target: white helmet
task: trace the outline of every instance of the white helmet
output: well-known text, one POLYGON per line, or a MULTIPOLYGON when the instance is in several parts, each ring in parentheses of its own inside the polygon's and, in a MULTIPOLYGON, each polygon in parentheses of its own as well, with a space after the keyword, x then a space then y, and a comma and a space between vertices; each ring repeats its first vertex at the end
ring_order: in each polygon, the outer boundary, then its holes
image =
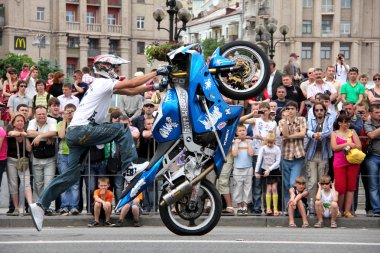
POLYGON ((114 69, 120 65, 129 63, 130 62, 126 60, 114 55, 99 55, 94 58, 94 73, 102 76, 106 78, 114 79, 118 79, 119 78, 117 74, 115 73, 114 69))

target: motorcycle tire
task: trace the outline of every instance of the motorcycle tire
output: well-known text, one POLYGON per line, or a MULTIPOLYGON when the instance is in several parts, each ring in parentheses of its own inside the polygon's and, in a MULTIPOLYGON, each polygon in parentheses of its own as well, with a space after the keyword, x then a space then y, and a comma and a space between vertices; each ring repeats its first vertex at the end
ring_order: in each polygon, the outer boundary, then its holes
POLYGON ((225 96, 235 100, 240 100, 249 99, 258 96, 265 89, 270 77, 270 67, 268 58, 266 55, 258 46, 246 41, 235 41, 226 44, 220 48, 220 54, 223 56, 236 62, 236 66, 242 66, 243 70, 239 72, 228 74, 219 74, 215 76, 218 83, 220 92, 225 96), (258 73, 258 81, 252 84, 252 80, 256 73, 258 73), (256 64, 259 71, 256 71, 256 64))
MULTIPOLYGON (((207 216, 204 211, 203 206, 200 211, 200 215, 196 215, 196 220, 184 219, 182 215, 177 215, 173 210, 174 207, 178 202, 171 205, 159 206, 159 210, 160 216, 163 222, 168 229, 172 232, 178 235, 185 236, 203 235, 211 231, 217 224, 221 216, 222 210, 222 203, 221 196, 216 188, 212 183, 207 180, 202 180, 199 191, 203 191, 205 195, 210 202, 210 209, 207 216), (202 222, 196 225, 195 221, 200 221, 202 222)), ((165 189, 162 193, 163 197, 166 193, 165 189)), ((187 195, 190 197, 191 193, 187 195)), ((175 209, 178 211, 178 208, 175 209)))

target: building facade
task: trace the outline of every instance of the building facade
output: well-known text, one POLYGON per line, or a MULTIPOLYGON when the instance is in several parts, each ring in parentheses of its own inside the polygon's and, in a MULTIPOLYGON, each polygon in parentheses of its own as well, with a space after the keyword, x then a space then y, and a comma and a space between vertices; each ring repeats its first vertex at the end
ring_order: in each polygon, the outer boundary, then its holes
POLYGON ((344 54, 349 65, 358 67, 362 73, 367 73, 372 75, 380 70, 380 15, 376 14, 380 11, 380 1, 376 0, 239 0, 193 0, 194 19, 188 24, 189 28, 185 39, 190 42, 198 39, 213 38, 223 38, 227 41, 239 39, 258 43, 264 50, 268 51, 268 42, 256 42, 255 26, 266 23, 272 16, 278 20, 277 28, 284 24, 290 28, 286 38, 286 42, 281 41, 282 36, 278 30, 274 33, 274 42, 278 42, 275 48, 276 52, 274 59, 280 69, 286 64, 290 53, 295 52, 300 55, 301 66, 304 73, 310 67, 324 67, 336 64, 336 58, 339 52, 344 54), (233 19, 228 13, 235 13, 233 19), (216 14, 224 11, 223 16, 216 14))
MULTIPOLYGON (((157 8, 165 6, 165 0, 0 0, 0 57, 3 58, 7 52, 29 55, 36 63, 39 58, 49 59, 53 63, 58 63, 70 78, 75 69, 80 69, 84 66, 91 66, 95 56, 101 54, 114 54, 131 61, 128 65, 122 66, 121 74, 130 77, 137 71, 148 72, 154 66, 148 66, 144 54, 144 50, 146 46, 157 40, 167 40, 168 36, 165 31, 157 31, 155 22, 152 15, 153 11, 157 8)), ((167 22, 163 21, 163 26, 167 26, 167 22)))

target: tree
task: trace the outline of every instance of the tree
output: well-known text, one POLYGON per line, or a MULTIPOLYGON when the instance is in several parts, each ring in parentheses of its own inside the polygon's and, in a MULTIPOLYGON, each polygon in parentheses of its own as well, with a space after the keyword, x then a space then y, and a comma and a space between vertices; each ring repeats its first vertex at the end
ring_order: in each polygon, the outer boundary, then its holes
POLYGON ((218 40, 213 38, 209 38, 202 41, 201 42, 202 47, 205 58, 206 60, 207 58, 207 57, 211 56, 215 50, 217 48, 224 45, 225 43, 224 39, 218 40))
MULTIPOLYGON (((22 70, 22 66, 24 63, 28 63, 30 67, 31 66, 36 65, 36 63, 27 55, 20 55, 12 53, 8 53, 5 57, 4 59, 0 60, 0 77, 5 76, 5 66, 9 65, 15 68, 18 72, 18 73, 22 70)), ((48 60, 44 59, 40 59, 37 64, 39 70, 39 78, 46 81, 47 79, 48 73, 52 73, 57 71, 61 71, 61 68, 56 62, 53 66, 48 60)))
POLYGON ((0 60, 0 77, 5 76, 6 72, 6 71, 5 67, 9 65, 13 67, 19 72, 22 70, 22 66, 24 63, 28 63, 29 65, 30 66, 35 65, 35 64, 31 58, 29 56, 25 55, 19 55, 12 53, 8 53, 5 57, 5 58, 0 60))

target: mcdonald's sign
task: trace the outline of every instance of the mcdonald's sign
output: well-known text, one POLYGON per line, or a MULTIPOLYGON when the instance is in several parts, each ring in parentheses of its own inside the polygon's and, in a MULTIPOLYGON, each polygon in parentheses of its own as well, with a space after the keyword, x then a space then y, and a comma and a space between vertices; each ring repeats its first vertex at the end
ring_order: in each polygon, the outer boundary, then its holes
POLYGON ((14 49, 17 50, 26 50, 26 37, 22 37, 16 36, 14 38, 14 49))

